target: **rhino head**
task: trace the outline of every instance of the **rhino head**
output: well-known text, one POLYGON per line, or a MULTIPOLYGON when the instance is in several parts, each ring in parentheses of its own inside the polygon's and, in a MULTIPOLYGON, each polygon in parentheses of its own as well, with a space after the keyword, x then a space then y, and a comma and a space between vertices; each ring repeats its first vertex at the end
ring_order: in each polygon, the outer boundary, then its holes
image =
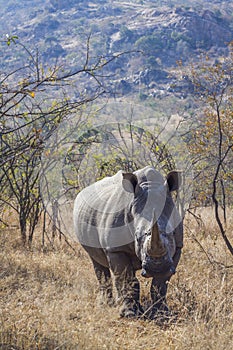
POLYGON ((145 236, 144 244, 140 248, 140 254, 142 262, 142 270, 141 275, 146 278, 150 277, 159 276, 165 277, 166 275, 175 274, 175 269, 169 247, 165 240, 163 240, 159 230, 157 222, 153 226, 150 233, 145 236))
POLYGON ((180 218, 171 195, 171 192, 178 189, 180 184, 180 172, 174 171, 170 172, 165 180, 154 168, 148 167, 144 169, 144 173, 125 174, 125 179, 129 180, 128 187, 131 182, 134 193, 134 199, 131 206, 131 214, 134 222, 135 248, 136 253, 142 263, 142 277, 160 277, 165 278, 170 275, 175 273, 175 268, 172 257, 174 256, 176 247, 173 233, 180 218))

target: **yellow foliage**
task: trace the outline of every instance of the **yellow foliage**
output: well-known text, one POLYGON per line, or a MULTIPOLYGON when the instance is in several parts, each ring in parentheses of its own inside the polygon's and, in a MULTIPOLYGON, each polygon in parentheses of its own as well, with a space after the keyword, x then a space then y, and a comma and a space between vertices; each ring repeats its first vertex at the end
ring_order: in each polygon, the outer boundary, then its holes
POLYGON ((30 91, 28 92, 31 97, 34 98, 35 96, 35 92, 34 91, 30 91))

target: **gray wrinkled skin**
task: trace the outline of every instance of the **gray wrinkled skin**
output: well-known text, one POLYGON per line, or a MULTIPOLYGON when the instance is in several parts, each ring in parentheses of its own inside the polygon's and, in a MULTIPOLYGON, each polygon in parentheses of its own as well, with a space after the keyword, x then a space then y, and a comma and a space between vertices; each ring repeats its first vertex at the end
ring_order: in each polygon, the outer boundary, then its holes
POLYGON ((140 285, 134 273, 141 268, 142 276, 147 278, 152 277, 151 292, 153 307, 149 316, 153 319, 158 311, 167 311, 166 300, 167 282, 175 272, 180 257, 183 244, 183 228, 182 221, 172 199, 171 192, 179 188, 179 173, 174 171, 168 174, 167 179, 163 178, 160 173, 152 167, 146 167, 131 174, 120 171, 115 175, 104 179, 88 187, 79 193, 74 203, 74 222, 75 232, 79 241, 88 253, 92 261, 97 278, 100 284, 100 292, 112 304, 112 292, 111 271, 114 276, 114 281, 118 296, 118 301, 122 304, 121 315, 126 317, 142 315, 144 312, 140 304, 140 285))

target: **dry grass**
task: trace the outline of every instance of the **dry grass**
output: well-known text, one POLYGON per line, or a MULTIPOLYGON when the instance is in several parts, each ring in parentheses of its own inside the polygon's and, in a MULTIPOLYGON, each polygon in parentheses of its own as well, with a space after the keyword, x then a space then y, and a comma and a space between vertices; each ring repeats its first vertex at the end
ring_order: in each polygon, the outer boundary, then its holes
MULTIPOLYGON (((29 250, 22 248, 16 238, 17 232, 1 232, 0 245, 0 296, 0 319, 1 323, 0 342, 0 349, 83 349, 87 350, 108 349, 167 349, 171 350, 180 349, 214 349, 223 350, 232 348, 233 340, 233 268, 226 268, 216 262, 228 265, 233 265, 232 258, 226 249, 221 239, 217 239, 217 229, 213 222, 213 214, 205 212, 206 223, 205 232, 192 219, 186 222, 185 246, 181 262, 177 273, 171 281, 169 288, 168 301, 170 306, 177 314, 177 318, 165 324, 158 324, 154 321, 134 320, 121 319, 118 315, 118 309, 96 304, 97 283, 87 254, 76 244, 76 254, 66 246, 61 245, 44 253, 36 246, 29 250)), ((142 296, 145 301, 148 297, 149 280, 142 280, 142 296)))

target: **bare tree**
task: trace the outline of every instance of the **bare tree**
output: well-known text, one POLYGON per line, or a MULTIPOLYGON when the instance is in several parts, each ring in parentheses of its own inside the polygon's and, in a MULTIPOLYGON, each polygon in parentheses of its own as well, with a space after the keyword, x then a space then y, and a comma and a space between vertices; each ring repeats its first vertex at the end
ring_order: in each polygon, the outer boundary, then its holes
POLYGON ((0 72, 0 163, 1 167, 0 174, 1 187, 5 189, 0 193, 0 205, 8 206, 18 214, 22 240, 24 244, 32 241, 34 230, 40 216, 44 209, 41 197, 39 181, 41 166, 41 157, 46 143, 60 124, 78 114, 82 106, 87 105, 109 91, 104 81, 108 80, 104 73, 105 67, 114 60, 121 57, 126 52, 106 57, 90 58, 90 37, 88 37, 86 45, 86 56, 84 64, 77 69, 66 68, 57 63, 52 67, 45 67, 40 61, 38 52, 33 53, 15 37, 8 37, 5 41, 8 46, 12 47, 12 55, 14 55, 14 45, 20 47, 25 58, 19 67, 9 72, 0 72), (91 77, 91 86, 87 91, 85 87, 85 76, 91 77))
POLYGON ((214 206, 215 214, 215 218, 222 236, 230 253, 233 255, 233 248, 226 234, 227 212, 227 206, 232 205, 232 199, 233 179, 232 175, 233 153, 233 100, 232 96, 233 90, 233 45, 229 44, 229 55, 218 62, 212 62, 207 56, 203 61, 192 66, 189 70, 185 70, 194 85, 196 96, 202 103, 202 111, 197 120, 189 132, 189 148, 192 155, 196 171, 196 199, 203 203, 212 202, 214 206))

